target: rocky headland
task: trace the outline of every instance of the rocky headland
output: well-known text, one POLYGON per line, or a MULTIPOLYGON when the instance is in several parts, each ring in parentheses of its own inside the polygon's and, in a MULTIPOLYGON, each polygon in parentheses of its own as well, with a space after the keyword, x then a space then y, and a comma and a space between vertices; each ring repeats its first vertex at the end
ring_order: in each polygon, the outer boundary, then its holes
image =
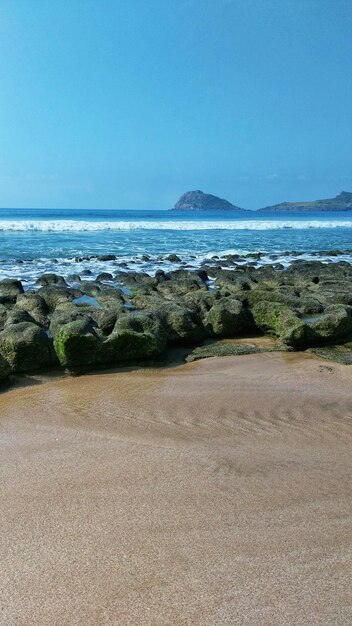
POLYGON ((352 210, 352 193, 350 192, 343 191, 334 198, 323 199, 314 201, 292 202, 283 202, 278 204, 265 207, 258 210, 263 212, 274 211, 272 212, 281 211, 348 211, 352 210))
POLYGON ((211 194, 205 193, 199 190, 194 191, 190 191, 183 194, 176 203, 172 210, 216 210, 225 211, 229 210, 244 211, 241 208, 232 204, 228 201, 211 194))
POLYGON ((0 280, 0 377, 3 382, 14 374, 22 374, 58 368, 71 372, 79 372, 92 368, 106 368, 139 363, 162 361, 169 346, 187 346, 190 360, 218 354, 241 354, 263 350, 250 342, 225 346, 220 340, 259 335, 272 337, 274 342, 268 349, 316 351, 319 355, 344 363, 352 363, 352 266, 344 261, 332 263, 296 259, 286 270, 280 263, 258 267, 253 260, 239 264, 235 254, 233 259, 227 258, 227 268, 222 267, 217 259, 196 270, 182 269, 166 272, 160 270, 153 276, 140 272, 118 272, 114 275, 106 273, 93 279, 78 275, 67 277, 46 273, 37 280, 36 287, 25 291, 20 281, 10 279, 0 280))
MULTIPOLYGON (((258 209, 258 212, 279 212, 283 211, 287 212, 308 211, 348 211, 352 210, 352 192, 343 191, 334 198, 323 199, 312 201, 290 202, 282 202, 275 205, 271 205, 258 209)), ((173 208, 173 210, 184 210, 188 211, 197 210, 214 210, 225 211, 229 210, 244 211, 248 209, 241 208, 225 200, 211 194, 207 194, 198 190, 187 192, 180 197, 173 208)))

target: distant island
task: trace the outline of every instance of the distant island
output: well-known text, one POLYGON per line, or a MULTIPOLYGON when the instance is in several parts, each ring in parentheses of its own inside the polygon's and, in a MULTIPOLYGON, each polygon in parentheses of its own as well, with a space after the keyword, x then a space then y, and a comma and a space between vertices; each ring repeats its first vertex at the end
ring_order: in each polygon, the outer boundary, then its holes
POLYGON ((312 201, 294 202, 285 202, 259 209, 259 211, 267 212, 270 211, 347 211, 352 210, 352 192, 342 191, 340 194, 333 198, 312 201))
MULTIPOLYGON (((348 211, 352 210, 352 192, 342 191, 340 194, 333 198, 312 201, 290 202, 284 202, 258 209, 259 212, 276 212, 285 211, 289 212, 300 211, 348 211)), ((187 192, 180 197, 173 208, 173 210, 179 210, 192 211, 196 210, 243 211, 247 210, 232 204, 228 201, 211 194, 204 193, 199 190, 187 192)))
POLYGON ((229 210, 244 211, 241 208, 232 204, 228 201, 211 194, 204 193, 198 189, 194 191, 189 191, 182 195, 173 208, 175 210, 185 210, 189 211, 196 210, 229 210))

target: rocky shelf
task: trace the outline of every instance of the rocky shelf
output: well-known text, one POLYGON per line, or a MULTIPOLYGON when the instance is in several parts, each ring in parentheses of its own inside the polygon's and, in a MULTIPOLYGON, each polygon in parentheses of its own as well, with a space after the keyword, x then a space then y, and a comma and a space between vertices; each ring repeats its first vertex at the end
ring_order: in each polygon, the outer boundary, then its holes
MULTIPOLYGON (((169 346, 199 346, 212 340, 266 334, 276 339, 275 349, 296 350, 314 349, 320 356, 347 363, 352 362, 352 266, 344 261, 333 263, 297 260, 287 270, 278 264, 255 268, 250 263, 227 269, 216 268, 216 281, 210 281, 208 273, 214 274, 214 267, 192 271, 180 269, 166 273, 160 270, 155 274, 118 272, 115 276, 103 276, 91 281, 75 275, 75 285, 69 285, 63 276, 44 274, 37 282, 36 288, 25 291, 20 281, 7 279, 0 281, 0 380, 5 381, 10 375, 43 371, 58 367, 69 372, 78 372, 93 368, 103 368, 154 361, 163 356, 169 346)), ((217 354, 241 354, 258 349, 247 347, 212 346, 196 352, 189 360, 217 354)))

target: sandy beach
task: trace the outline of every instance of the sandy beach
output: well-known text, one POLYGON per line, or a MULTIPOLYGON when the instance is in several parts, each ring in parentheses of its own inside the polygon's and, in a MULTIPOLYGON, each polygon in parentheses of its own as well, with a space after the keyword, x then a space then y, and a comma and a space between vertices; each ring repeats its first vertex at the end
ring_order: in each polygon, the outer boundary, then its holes
POLYGON ((237 357, 215 358, 168 368, 131 370, 59 379, 8 390, 0 395, 1 459, 1 626, 179 626, 183 625, 338 626, 352 624, 352 534, 351 369, 303 354, 266 353, 237 357))

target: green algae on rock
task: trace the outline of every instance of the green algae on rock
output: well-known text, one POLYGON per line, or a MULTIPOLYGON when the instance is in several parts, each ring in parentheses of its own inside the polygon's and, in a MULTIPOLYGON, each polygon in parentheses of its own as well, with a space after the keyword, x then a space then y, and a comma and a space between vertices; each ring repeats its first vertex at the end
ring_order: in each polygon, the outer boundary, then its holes
POLYGON ((83 293, 82 291, 59 285, 48 285, 40 288, 37 293, 41 296, 50 312, 53 312, 58 305, 67 302, 69 302, 76 298, 80 297, 83 293))
MULTIPOLYGON (((211 338, 234 338, 260 331, 278 338, 283 349, 305 350, 310 347, 329 351, 332 344, 347 341, 352 334, 352 266, 342 261, 331 263, 298 260, 286 269, 280 264, 266 265, 258 268, 243 260, 236 266, 237 255, 226 255, 233 268, 225 269, 217 265, 196 270, 184 268, 168 272, 159 269, 153 277, 143 272, 117 272, 115 286, 102 282, 108 275, 94 279, 76 280, 79 289, 68 285, 62 276, 45 274, 38 281, 39 288, 26 291, 18 280, 0 280, 0 355, 4 361, 2 379, 10 366, 12 373, 42 369, 57 364, 71 372, 94 367, 104 367, 156 359, 170 346, 193 346, 211 338)), ((211 353, 216 349, 222 353, 241 354, 243 350, 258 351, 257 347, 245 348, 241 347, 201 346, 199 354, 211 353)), ((332 353, 340 354, 342 349, 338 346, 332 353)))
POLYGON ((155 358, 164 352, 166 348, 166 335, 159 320, 151 315, 140 313, 132 313, 118 319, 111 334, 101 344, 100 349, 99 362, 106 364, 120 364, 125 362, 132 361, 155 358))
POLYGON ((215 341, 215 342, 195 348, 186 358, 186 362, 191 362, 205 358, 216 357, 234 356, 273 351, 271 348, 263 348, 257 345, 247 343, 236 344, 228 342, 228 343, 221 341, 215 341))
POLYGON ((51 367, 55 359, 51 341, 46 332, 35 324, 28 322, 20 322, 6 327, 0 334, 0 354, 11 367, 11 371, 23 373, 36 371, 51 367))
POLYGON ((44 299, 38 294, 34 291, 28 291, 18 295, 16 301, 16 308, 21 309, 25 311, 30 314, 34 321, 39 325, 45 327, 49 327, 49 322, 47 316, 48 312, 48 308, 44 299))
POLYGON ((251 310, 255 322, 258 328, 264 332, 269 332, 273 333, 277 336, 285 343, 294 347, 302 348, 308 345, 312 333, 308 325, 295 314, 290 308, 283 304, 276 302, 263 301, 256 304, 251 310))
POLYGON ((352 332, 352 306, 332 305, 325 309, 323 313, 318 320, 311 324, 311 328, 316 335, 318 339, 331 341, 343 338, 349 336, 352 332))
POLYGON ((217 301, 210 309, 207 316, 206 324, 211 330, 212 334, 225 337, 232 337, 239 334, 251 326, 249 318, 241 301, 240 301, 233 297, 228 297, 217 301))
POLYGON ((311 348, 306 351, 319 357, 339 363, 346 365, 352 365, 352 342, 340 345, 333 345, 311 348))
POLYGON ((61 366, 66 369, 73 370, 90 366, 98 362, 100 343, 99 339, 94 330, 94 327, 86 320, 81 319, 70 322, 60 327, 54 339, 54 345, 55 351, 61 366))

